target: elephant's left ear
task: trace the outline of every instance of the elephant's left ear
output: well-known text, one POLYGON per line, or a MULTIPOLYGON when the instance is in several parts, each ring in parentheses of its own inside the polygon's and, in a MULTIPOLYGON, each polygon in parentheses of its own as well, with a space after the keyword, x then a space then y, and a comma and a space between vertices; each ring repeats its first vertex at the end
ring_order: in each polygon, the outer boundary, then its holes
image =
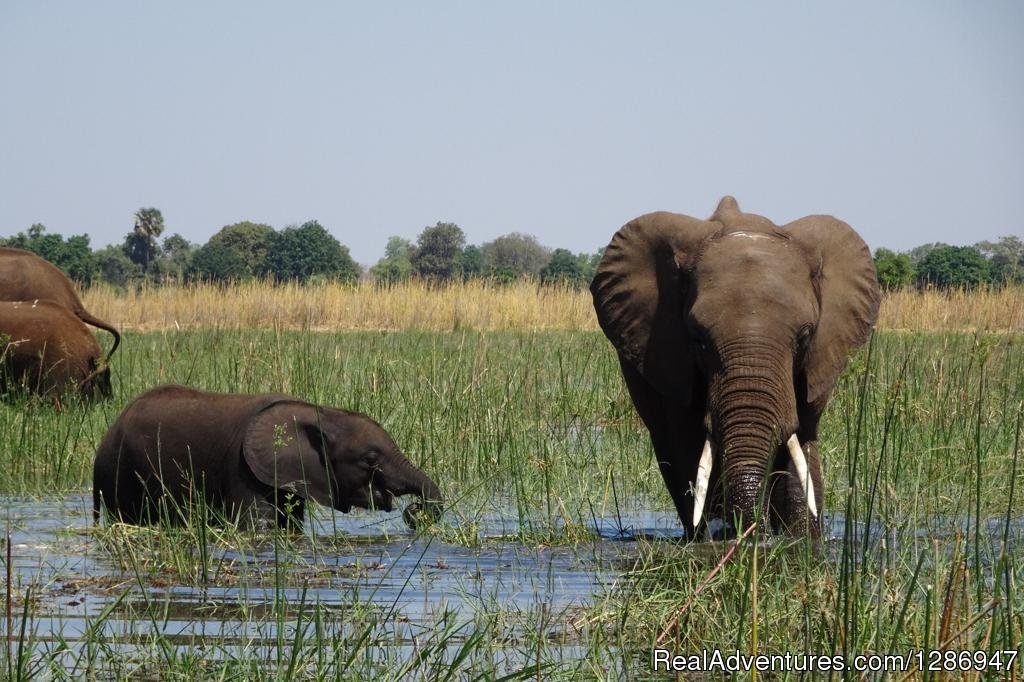
POLYGON ((866 244, 848 224, 830 216, 814 215, 794 221, 783 228, 812 255, 812 267, 818 271, 821 311, 817 330, 811 342, 805 364, 807 380, 808 402, 823 404, 845 365, 849 351, 866 341, 876 320, 881 296, 872 257, 866 244))
POLYGON ((321 427, 321 412, 314 406, 300 401, 282 400, 271 404, 252 417, 246 427, 243 443, 243 457, 256 478, 266 485, 294 493, 304 498, 311 498, 326 506, 333 506, 330 468, 326 466, 326 438, 321 427))

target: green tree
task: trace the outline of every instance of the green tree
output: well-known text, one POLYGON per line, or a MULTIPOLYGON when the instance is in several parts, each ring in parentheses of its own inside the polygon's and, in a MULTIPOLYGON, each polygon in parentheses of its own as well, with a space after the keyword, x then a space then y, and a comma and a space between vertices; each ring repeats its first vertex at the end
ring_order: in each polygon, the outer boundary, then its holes
POLYGON ((178 281, 182 281, 188 268, 190 260, 197 248, 180 234, 176 233, 164 239, 162 243, 159 269, 163 278, 172 278, 178 281))
POLYGON ((916 267, 916 279, 919 287, 932 286, 940 289, 959 288, 972 288, 989 281, 989 263, 977 248, 967 246, 959 247, 943 245, 931 250, 916 267))
POLYGON ((398 236, 391 236, 385 248, 385 255, 370 269, 370 273, 376 283, 388 285, 408 279, 412 273, 411 257, 414 247, 411 242, 398 236))
POLYGON ((140 208, 134 215, 134 230, 126 236, 124 246, 125 255, 133 262, 141 266, 143 274, 149 274, 151 264, 159 255, 160 251, 157 239, 164 230, 164 220, 162 214, 158 209, 151 207, 147 208, 140 208))
POLYGON ((597 268, 604 256, 606 247, 600 247, 595 253, 587 255, 581 253, 581 265, 584 276, 588 284, 592 281, 597 268))
POLYGON ((480 277, 483 271, 483 258, 480 248, 473 244, 465 246, 459 257, 459 269, 464 280, 480 277))
POLYGON ((3 241, 3 245, 31 251, 52 263, 57 264, 63 255, 64 243, 63 236, 56 234, 46 234, 46 226, 40 223, 34 223, 25 232, 17 234, 3 241))
POLYGON ((409 260, 415 248, 411 242, 399 236, 391 236, 388 241, 385 247, 385 258, 388 260, 409 260))
POLYGON ((929 243, 912 248, 907 254, 912 264, 915 268, 928 254, 937 249, 949 246, 949 245, 939 242, 929 243))
POLYGON ((141 267, 128 259, 122 248, 115 246, 108 246, 95 252, 94 256, 99 274, 102 280, 119 288, 124 288, 142 278, 141 267))
POLYGON ((66 240, 60 266, 71 278, 87 286, 91 284, 97 272, 97 263, 90 245, 89 235, 72 235, 66 240))
POLYGON ((5 240, 0 240, 1 245, 29 250, 52 263, 62 270, 72 279, 86 286, 90 284, 97 272, 97 263, 90 246, 89 235, 74 235, 65 240, 60 234, 47 234, 45 225, 37 223, 29 227, 27 233, 19 233, 5 240))
POLYGON ((483 274, 484 278, 491 284, 501 286, 507 286, 516 282, 522 275, 509 267, 494 267, 486 270, 483 274))
POLYGON ((392 261, 381 259, 375 265, 370 268, 370 275, 376 284, 388 286, 408 280, 411 275, 411 264, 407 261, 392 261))
POLYGON ((456 224, 439 222, 434 226, 425 228, 419 235, 416 246, 410 258, 413 271, 416 275, 430 281, 439 282, 449 281, 460 275, 460 258, 465 242, 465 234, 456 224))
POLYGON ((223 243, 211 240, 192 255, 185 273, 186 281, 203 281, 223 283, 245 279, 250 275, 246 264, 238 253, 223 243))
POLYGON ((322 278, 353 283, 357 281, 361 273, 360 268, 351 257, 348 248, 342 245, 314 219, 298 227, 289 227, 273 235, 267 260, 271 271, 278 281, 296 280, 303 283, 307 282, 312 278, 322 278))
POLYGON ((577 288, 585 286, 589 281, 585 276, 581 261, 586 255, 576 256, 566 249, 555 249, 546 265, 540 270, 540 281, 544 284, 561 284, 577 288))
POLYGON ((512 273, 516 277, 527 275, 537 276, 550 259, 550 250, 540 244, 534 236, 520 233, 509 233, 482 245, 481 250, 484 271, 488 273, 512 273))
POLYGON ((914 268, 908 255, 903 253, 897 253, 885 248, 877 248, 874 255, 874 261, 878 279, 882 288, 889 291, 901 289, 913 283, 914 279, 914 268))
POLYGON ((261 277, 267 275, 270 269, 268 259, 269 250, 275 234, 274 228, 269 225, 247 221, 241 221, 224 227, 210 238, 209 243, 221 245, 229 249, 239 256, 244 264, 246 271, 246 277, 261 277))
POLYGON ((974 245, 988 259, 990 266, 990 280, 993 284, 1000 285, 1008 283, 1024 283, 1024 242, 1019 237, 1012 235, 999 237, 997 242, 983 241, 974 245))

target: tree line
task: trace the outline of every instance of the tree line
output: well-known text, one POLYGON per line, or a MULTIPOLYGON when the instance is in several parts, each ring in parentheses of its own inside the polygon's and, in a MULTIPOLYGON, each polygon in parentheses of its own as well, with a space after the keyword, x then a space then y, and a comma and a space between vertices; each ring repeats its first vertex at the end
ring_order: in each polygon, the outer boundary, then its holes
POLYGON ((954 246, 942 243, 925 244, 904 252, 897 252, 884 248, 875 249, 874 260, 879 281, 884 290, 893 290, 911 287, 946 289, 971 289, 985 285, 998 287, 1008 284, 1024 284, 1024 242, 1017 236, 1010 235, 1001 237, 996 241, 981 241, 972 246, 954 246))
POLYGON ((134 215, 134 227, 119 244, 92 251, 88 235, 77 235, 64 239, 61 235, 47 233, 44 225, 34 224, 25 232, 0 240, 0 244, 33 251, 63 269, 70 277, 86 286, 98 281, 121 287, 147 282, 158 284, 173 282, 210 281, 223 282, 257 278, 307 282, 314 279, 356 281, 362 270, 350 256, 349 251, 315 220, 278 230, 264 224, 242 222, 224 227, 204 245, 194 244, 176 233, 159 240, 165 228, 162 214, 157 208, 141 208, 134 215))
MULTIPOLYGON (((133 227, 120 244, 92 251, 88 234, 65 237, 47 232, 40 223, 6 239, 0 238, 0 244, 31 250, 62 268, 70 277, 86 286, 102 281, 119 288, 147 282, 156 284, 199 281, 222 283, 255 279, 309 283, 332 281, 354 283, 364 278, 386 287, 413 278, 435 283, 480 279, 502 285, 524 278, 581 288, 588 285, 604 252, 578 253, 545 247, 532 235, 514 232, 479 245, 468 244, 463 230, 455 223, 439 222, 422 230, 415 243, 398 236, 389 237, 383 257, 365 271, 352 259, 349 250, 315 220, 277 230, 270 225, 245 221, 224 226, 203 245, 193 244, 176 232, 160 240, 165 228, 162 214, 157 208, 141 208, 133 215, 133 227)), ((983 241, 971 246, 953 246, 939 243, 927 244, 902 253, 879 247, 873 254, 879 281, 886 290, 910 287, 959 288, 1024 283, 1024 244, 1017 236, 1005 236, 994 242, 983 241)))
POLYGON ((478 246, 468 243, 464 233, 456 224, 441 222, 423 229, 415 243, 397 236, 389 237, 384 256, 366 271, 352 259, 349 250, 315 220, 277 230, 266 224, 245 221, 224 226, 203 245, 193 244, 177 233, 160 239, 165 227, 162 214, 157 208, 140 208, 134 215, 134 224, 121 243, 92 251, 88 234, 67 237, 46 232, 45 225, 37 224, 7 239, 0 238, 0 246, 11 246, 35 252, 63 269, 71 278, 86 286, 101 281, 120 288, 145 282, 156 284, 200 281, 221 283, 259 279, 305 283, 335 281, 354 283, 364 278, 385 286, 415 278, 437 283, 483 278, 500 284, 526 277, 580 287, 587 286, 603 252, 574 254, 565 249, 548 249, 529 234, 510 233, 478 246))

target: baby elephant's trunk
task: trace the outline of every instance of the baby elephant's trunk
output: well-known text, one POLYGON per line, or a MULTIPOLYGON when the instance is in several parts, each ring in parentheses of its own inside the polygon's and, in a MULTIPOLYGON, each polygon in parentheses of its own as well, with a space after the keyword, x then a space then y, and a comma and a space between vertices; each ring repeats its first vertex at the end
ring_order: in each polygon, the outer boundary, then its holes
POLYGON ((440 489, 432 479, 403 458, 404 461, 400 463, 397 479, 390 491, 395 497, 408 494, 417 495, 422 502, 410 504, 404 512, 404 517, 409 526, 417 526, 417 518, 423 513, 432 521, 436 521, 440 516, 443 510, 443 499, 440 489))

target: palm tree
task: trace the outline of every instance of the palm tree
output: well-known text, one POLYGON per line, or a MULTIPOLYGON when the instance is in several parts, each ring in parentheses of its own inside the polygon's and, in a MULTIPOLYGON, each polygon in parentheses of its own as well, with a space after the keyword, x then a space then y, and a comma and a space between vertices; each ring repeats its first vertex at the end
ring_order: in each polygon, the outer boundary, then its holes
POLYGON ((164 230, 164 221, 161 211, 156 208, 140 208, 134 215, 134 230, 126 237, 125 252, 129 259, 141 266, 144 273, 148 272, 149 265, 156 256, 159 247, 156 239, 164 230))

